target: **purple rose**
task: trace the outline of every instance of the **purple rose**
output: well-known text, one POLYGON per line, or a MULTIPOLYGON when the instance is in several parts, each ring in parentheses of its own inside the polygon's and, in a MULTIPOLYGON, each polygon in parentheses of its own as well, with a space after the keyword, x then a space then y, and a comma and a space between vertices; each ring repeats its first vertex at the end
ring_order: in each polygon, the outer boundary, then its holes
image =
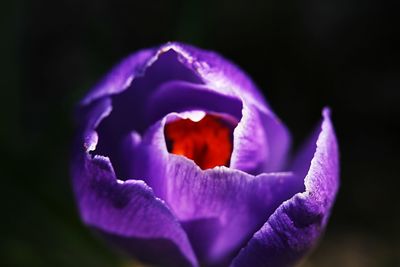
POLYGON ((81 217, 84 223, 117 248, 143 261, 166 266, 292 266, 314 246, 326 225, 338 188, 338 147, 328 108, 323 110, 321 123, 301 151, 292 157, 288 155, 290 139, 287 129, 272 111, 252 81, 236 66, 217 54, 179 43, 168 43, 159 47, 136 52, 117 65, 81 102, 77 113, 79 127, 72 162, 73 186, 81 217))

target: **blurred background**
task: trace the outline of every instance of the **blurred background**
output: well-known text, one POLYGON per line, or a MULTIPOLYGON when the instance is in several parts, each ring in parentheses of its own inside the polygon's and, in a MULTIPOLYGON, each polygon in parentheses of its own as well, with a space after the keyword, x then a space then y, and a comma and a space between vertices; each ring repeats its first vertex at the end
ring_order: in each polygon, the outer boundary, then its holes
POLYGON ((0 2, 0 93, 1 203, 0 236, 0 266, 128 266, 125 261, 109 250, 84 227, 79 220, 71 192, 68 168, 70 147, 74 126, 71 118, 73 107, 90 87, 120 59, 135 50, 173 40, 183 41, 208 49, 216 50, 239 65, 253 77, 276 112, 292 131, 296 148, 320 119, 322 106, 330 105, 341 149, 341 187, 329 226, 321 244, 301 266, 308 267, 400 266, 400 178, 398 169, 400 165, 399 127, 400 117, 400 75, 399 6, 392 1, 370 0, 315 0, 295 1, 259 0, 250 2, 246 0, 202 1, 187 0, 175 1, 152 0, 140 1, 73 0, 65 1, 41 0, 15 0, 0 2))

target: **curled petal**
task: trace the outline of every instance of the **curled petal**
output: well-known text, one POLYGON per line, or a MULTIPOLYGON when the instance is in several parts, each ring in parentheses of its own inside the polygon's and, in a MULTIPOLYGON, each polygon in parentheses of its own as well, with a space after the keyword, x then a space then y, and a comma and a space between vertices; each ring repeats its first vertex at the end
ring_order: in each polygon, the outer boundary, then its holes
MULTIPOLYGON (((147 112, 148 102, 155 90, 162 84, 171 80, 179 80, 194 84, 201 82, 194 72, 182 65, 178 59, 177 54, 173 51, 167 51, 160 53, 155 50, 153 55, 148 57, 146 63, 133 60, 137 58, 134 54, 114 69, 109 76, 112 78, 106 79, 91 91, 85 99, 96 99, 98 102, 105 98, 111 99, 112 112, 103 117, 96 130, 99 142, 95 154, 108 156, 111 160, 119 178, 124 180, 130 177, 119 176, 125 174, 119 170, 126 168, 120 164, 125 160, 120 157, 124 153, 121 149, 124 138, 133 131, 140 135, 154 122, 150 120, 147 112), (122 83, 121 80, 127 79, 130 83, 123 88, 109 87, 109 79, 116 79, 116 83, 122 83)), ((85 100, 81 106, 81 109, 86 109, 89 104, 84 104, 89 100, 85 100)), ((147 50, 146 54, 151 53, 147 50)))
POLYGON ((166 201, 178 218, 183 224, 194 246, 195 251, 200 261, 209 264, 222 264, 233 257, 233 253, 237 251, 265 221, 274 210, 284 201, 288 199, 296 193, 304 190, 301 180, 291 173, 272 173, 255 176, 234 169, 223 167, 218 167, 203 171, 191 160, 184 157, 168 153, 165 142, 163 128, 166 122, 173 119, 180 114, 170 114, 166 118, 154 125, 144 137, 142 145, 148 150, 148 162, 152 163, 151 168, 146 168, 148 175, 141 174, 145 177, 151 177, 148 181, 158 196, 166 201), (156 172, 159 176, 155 177, 156 172))
POLYGON ((263 165, 268 165, 269 156, 271 155, 269 150, 266 133, 263 128, 259 112, 253 106, 249 106, 245 104, 242 110, 242 116, 241 120, 234 131, 234 143, 230 167, 239 170, 254 174, 262 173, 263 169, 263 165))
POLYGON ((254 174, 258 174, 267 171, 280 171, 285 163, 286 154, 290 142, 290 138, 285 127, 266 104, 253 82, 237 67, 229 61, 214 53, 178 43, 169 43, 157 48, 140 51, 132 55, 114 68, 109 75, 92 90, 82 102, 83 106, 87 105, 98 99, 109 97, 112 102, 112 112, 103 119, 97 130, 99 142, 96 154, 109 156, 115 168, 120 179, 128 179, 120 176, 120 153, 121 142, 129 132, 135 131, 140 135, 144 133, 149 126, 168 112, 179 112, 196 108, 229 113, 241 118, 240 123, 234 133, 234 145, 230 167, 254 174), (216 101, 225 98, 226 102, 216 101))
POLYGON ((247 148, 240 152, 238 151, 234 153, 234 167, 247 172, 254 173, 277 171, 281 170, 284 165, 290 143, 290 136, 285 126, 273 112, 266 102, 255 84, 244 71, 228 60, 213 52, 204 50, 189 45, 173 42, 165 45, 160 50, 166 50, 171 49, 177 52, 180 56, 182 64, 195 71, 202 80, 205 85, 219 93, 241 99, 243 103, 243 110, 244 116, 246 119, 246 113, 251 113, 251 119, 257 121, 259 116, 261 123, 257 125, 263 125, 266 133, 264 137, 260 136, 264 134, 253 132, 260 127, 248 129, 252 122, 244 123, 236 130, 237 139, 242 139, 242 143, 247 143, 246 140, 253 139, 249 149, 247 148), (254 154, 253 162, 248 158, 253 151, 251 147, 253 145, 260 147, 254 154), (264 157, 264 164, 260 165, 257 161, 264 157), (262 155, 261 151, 265 151, 274 156, 262 155))
MULTIPOLYGON (((249 266, 253 267, 262 266, 269 267, 292 266, 315 245, 321 233, 325 227, 332 207, 339 184, 338 177, 339 172, 338 159, 338 147, 333 127, 330 120, 329 109, 323 110, 323 120, 317 140, 310 143, 311 148, 316 148, 307 174, 304 181, 305 191, 297 194, 281 205, 241 251, 231 264, 236 267, 249 266)), ((300 160, 298 162, 309 165, 303 160, 308 158, 312 149, 304 149, 303 155, 299 155, 300 160)))
POLYGON ((100 122, 112 112, 111 98, 106 97, 105 98, 99 99, 90 104, 79 109, 79 113, 76 114, 76 118, 78 126, 78 129, 74 144, 75 144, 73 153, 74 155, 79 153, 82 151, 89 152, 95 150, 98 143, 98 134, 96 130, 100 122))
POLYGON ((170 49, 177 51, 181 56, 183 64, 195 70, 203 80, 204 83, 215 90, 223 94, 244 98, 245 102, 255 105, 258 109, 265 111, 269 110, 269 108, 266 104, 263 97, 253 82, 246 73, 230 61, 222 57, 215 52, 203 50, 189 45, 175 42, 171 42, 164 45, 161 49, 167 50, 170 49))
POLYGON ((283 124, 277 117, 270 113, 268 114, 260 113, 259 117, 260 117, 261 124, 264 130, 264 134, 266 137, 266 145, 268 148, 268 155, 261 169, 261 172, 274 172, 284 170, 287 165, 288 151, 290 147, 291 141, 290 135, 288 130, 283 124))
POLYGON ((72 165, 72 172, 74 189, 82 220, 102 236, 107 239, 112 239, 114 244, 127 253, 132 254, 140 259, 169 266, 197 266, 197 261, 185 232, 175 217, 161 200, 155 197, 151 189, 143 181, 133 180, 121 181, 116 179, 114 172, 108 158, 97 156, 93 158, 86 154, 81 154, 72 165), (158 256, 154 257, 154 251, 158 251, 158 256))
POLYGON ((233 255, 265 220, 283 202, 302 189, 296 186, 296 177, 291 173, 274 173, 252 176, 242 172, 224 167, 218 167, 210 170, 202 171, 190 161, 180 156, 171 155, 168 162, 167 172, 168 176, 167 193, 165 199, 179 219, 183 222, 189 236, 200 259, 210 264, 222 263, 230 259, 233 255), (203 243, 192 241, 201 238, 203 243))
POLYGON ((196 110, 209 111, 221 113, 226 113, 240 120, 242 111, 242 104, 240 99, 227 96, 216 92, 212 89, 204 85, 200 84, 191 83, 184 81, 174 80, 162 84, 151 96, 148 102, 146 115, 153 119, 150 121, 156 121, 163 118, 166 115, 172 112, 176 112, 196 110))
MULTIPOLYGON (((172 81, 163 84, 151 97, 149 101, 148 110, 149 117, 160 119, 171 112, 177 112, 191 110, 199 110, 211 112, 224 113, 231 115, 240 121, 234 132, 234 143, 230 167, 250 173, 260 173, 263 169, 263 164, 268 161, 268 154, 267 137, 262 127, 262 123, 260 114, 257 109, 253 106, 244 105, 240 99, 222 94, 204 85, 196 84, 180 81, 172 81)), ((275 127, 267 130, 275 132, 275 127)), ((280 143, 285 145, 284 140, 280 143)))
POLYGON ((134 78, 141 76, 151 60, 155 56, 157 49, 145 49, 137 52, 129 56, 114 67, 86 96, 81 103, 83 105, 87 105, 96 100, 103 97, 112 95, 117 94, 125 90, 131 83, 134 78))
POLYGON ((74 187, 83 221, 104 237, 111 240, 120 247, 142 259, 173 266, 198 266, 197 257, 202 264, 227 265, 243 246, 247 243, 232 263, 233 266, 285 266, 294 262, 312 246, 324 227, 337 189, 337 147, 328 112, 324 110, 324 121, 317 140, 306 148, 292 167, 293 172, 279 173, 286 164, 286 155, 290 142, 289 132, 268 106, 254 84, 243 71, 217 54, 179 43, 169 43, 156 48, 139 51, 117 65, 81 102, 80 130, 77 150, 73 165, 74 187), (203 171, 192 161, 181 156, 169 154, 166 148, 163 128, 168 119, 181 114, 169 112, 190 112, 196 110, 232 115, 239 123, 234 132, 233 149, 229 168, 219 167, 203 171))

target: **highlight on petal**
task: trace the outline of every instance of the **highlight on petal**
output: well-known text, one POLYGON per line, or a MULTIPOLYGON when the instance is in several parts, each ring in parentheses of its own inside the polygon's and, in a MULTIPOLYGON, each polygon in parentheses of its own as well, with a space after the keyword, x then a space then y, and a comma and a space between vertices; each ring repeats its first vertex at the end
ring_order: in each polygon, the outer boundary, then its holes
POLYGON ((222 94, 204 85, 202 85, 179 81, 171 81, 160 86, 150 98, 147 113, 150 118, 160 119, 167 114, 171 112, 179 112, 198 109, 211 112, 228 113, 240 121, 234 132, 234 143, 230 167, 254 174, 262 173, 265 164, 272 171, 278 171, 282 165, 282 156, 286 154, 288 143, 288 136, 285 131, 279 128, 281 124, 277 123, 273 124, 269 123, 268 133, 270 133, 271 139, 269 141, 262 126, 262 119, 275 122, 275 118, 270 114, 262 114, 262 116, 255 106, 248 106, 239 98, 222 94), (271 143, 271 148, 276 155, 268 158, 269 150, 268 143, 271 143), (280 141, 273 139, 275 133, 279 134, 280 141), (274 141, 279 141, 279 146, 275 145, 274 141))
POLYGON ((153 163, 145 177, 153 177, 147 181, 155 191, 157 195, 165 201, 184 226, 200 262, 206 264, 224 264, 233 258, 235 252, 239 250, 277 207, 296 193, 303 191, 303 183, 293 173, 272 173, 255 176, 234 169, 223 167, 217 167, 203 171, 190 159, 177 155, 168 152, 164 134, 165 125, 180 118, 180 114, 175 113, 167 116, 156 124, 144 135, 142 144, 148 151, 148 161, 153 163), (154 179, 154 173, 162 174, 158 178, 154 179))
POLYGON ((126 253, 145 261, 170 266, 197 266, 197 261, 185 232, 163 201, 155 197, 151 189, 143 181, 133 180, 121 181, 116 179, 111 165, 108 159, 100 156, 92 158, 88 155, 81 155, 72 167, 74 189, 82 219, 85 223, 106 239, 113 240, 113 244, 126 253), (154 257, 155 250, 159 254, 154 257))
MULTIPOLYGON (((96 87, 89 95, 102 95, 110 99, 112 108, 112 112, 103 117, 96 130, 99 142, 93 154, 109 156, 119 179, 124 180, 130 178, 125 176, 124 172, 120 172, 121 169, 126 169, 124 165, 125 159, 121 158, 124 153, 122 143, 129 134, 134 131, 140 136, 154 122, 150 121, 147 112, 147 108, 150 97, 159 86, 164 83, 176 79, 190 83, 196 84, 201 82, 200 78, 194 73, 186 67, 181 64, 177 58, 177 54, 173 51, 168 51, 162 54, 156 54, 146 62, 145 67, 138 72, 127 87, 117 93, 111 93, 106 85, 96 87)), ((122 64, 112 72, 123 73, 127 72, 124 68, 126 64, 122 64)), ((85 109, 85 104, 80 108, 85 109)))
POLYGON ((134 53, 119 63, 88 93, 81 103, 83 105, 87 105, 96 100, 100 98, 116 94, 121 92, 127 88, 135 77, 141 76, 144 71, 151 60, 151 58, 155 56, 156 52, 156 49, 146 49, 134 53))
POLYGON ((162 50, 167 50, 172 49, 181 55, 183 64, 195 70, 203 80, 204 83, 218 92, 227 95, 243 98, 246 103, 252 104, 262 111, 267 111, 269 108, 261 94, 254 83, 245 72, 238 67, 233 63, 214 52, 205 50, 185 44, 174 42, 170 42, 161 47, 162 50))
POLYGON ((242 114, 242 101, 236 97, 232 97, 221 94, 210 88, 202 84, 190 83, 191 82, 171 80, 160 85, 149 98, 146 111, 146 115, 150 118, 153 123, 161 119, 168 114, 172 112, 180 112, 197 110, 218 112, 219 113, 226 113, 240 121, 242 114))
POLYGON ((234 132, 234 144, 230 167, 254 174, 258 174, 267 171, 280 171, 284 165, 289 142, 289 136, 284 126, 265 104, 263 99, 256 89, 255 85, 232 63, 215 54, 188 46, 169 43, 157 49, 144 50, 134 54, 120 64, 97 86, 90 93, 82 103, 86 105, 97 99, 109 97, 111 101, 112 112, 103 118, 96 132, 99 141, 95 154, 109 156, 120 180, 128 177, 119 177, 121 169, 125 169, 121 162, 121 142, 130 132, 134 131, 141 135, 156 121, 171 112, 182 112, 195 109, 217 112, 225 112, 241 120, 234 132), (264 130, 260 125, 266 125, 264 130))
MULTIPOLYGON (((232 262, 232 266, 238 267, 247 266, 263 266, 267 267, 292 266, 314 246, 325 227, 338 189, 339 182, 338 178, 339 172, 338 158, 339 156, 338 147, 333 127, 330 118, 330 113, 328 109, 324 109, 323 114, 323 121, 316 140, 310 143, 311 147, 316 147, 309 169, 304 181, 305 191, 297 194, 285 202, 273 213, 265 224, 257 231, 249 242, 232 262)), ((299 157, 306 158, 309 156, 299 155, 299 157)), ((306 149, 304 153, 309 153, 310 149, 306 149)))
POLYGON ((168 43, 159 47, 140 51, 133 54, 119 64, 84 98, 79 107, 79 128, 72 166, 73 184, 82 220, 101 236, 119 248, 147 262, 169 266, 288 266, 293 264, 313 246, 324 228, 338 187, 338 149, 328 110, 324 109, 322 126, 288 169, 287 152, 291 141, 286 128, 265 102, 255 85, 242 70, 217 54, 179 43, 168 43))
POLYGON ((184 65, 196 71, 203 81, 206 86, 221 94, 238 98, 243 102, 243 112, 244 122, 236 131, 237 138, 236 151, 234 153, 233 167, 241 170, 255 174, 265 172, 280 171, 286 162, 287 154, 290 144, 290 137, 287 129, 272 111, 268 105, 252 80, 246 75, 244 71, 228 60, 213 52, 200 49, 189 45, 174 42, 164 45, 161 49, 167 50, 172 49, 180 55, 181 60, 184 65), (265 136, 260 132, 253 132, 261 127, 258 125, 263 125, 266 132, 265 136), (237 147, 247 143, 252 139, 249 146, 243 145, 244 148, 240 153, 237 147), (247 121, 247 117, 255 121, 254 123, 258 124, 256 128, 252 127, 253 121, 247 121), (253 161, 248 160, 251 154, 254 154, 253 161), (250 148, 258 146, 258 151, 250 148), (263 155, 263 151, 268 151, 268 153, 263 155), (273 155, 269 159, 267 154, 273 155), (268 139, 266 143, 262 140, 268 139), (247 116, 247 113, 252 115, 247 116))
POLYGON ((234 149, 232 154, 230 167, 234 169, 238 169, 245 172, 253 174, 258 174, 263 172, 263 166, 268 164, 270 154, 267 137, 263 129, 259 113, 254 107, 244 105, 242 111, 242 117, 238 125, 234 131, 234 149))
POLYGON ((281 171, 287 169, 290 145, 291 145, 291 138, 288 130, 278 118, 272 114, 268 114, 260 113, 260 118, 261 124, 264 130, 264 135, 266 136, 268 151, 268 156, 264 163, 262 167, 262 172, 274 172, 281 171))
POLYGON ((296 177, 291 173, 273 173, 256 176, 248 175, 242 172, 224 167, 217 167, 213 169, 202 171, 190 161, 182 157, 171 155, 167 167, 166 173, 173 178, 168 180, 165 199, 178 218, 184 223, 190 240, 203 239, 203 244, 192 242, 196 253, 200 261, 206 264, 223 264, 232 259, 234 254, 265 221, 274 210, 284 201, 302 189, 295 186, 296 177), (199 221, 203 221, 200 226, 199 221))

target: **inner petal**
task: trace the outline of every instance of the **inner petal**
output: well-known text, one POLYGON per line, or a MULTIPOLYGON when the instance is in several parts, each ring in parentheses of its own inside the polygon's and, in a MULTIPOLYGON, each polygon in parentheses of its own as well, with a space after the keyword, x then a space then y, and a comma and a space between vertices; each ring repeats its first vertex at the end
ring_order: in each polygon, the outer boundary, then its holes
POLYGON ((202 170, 213 168, 217 166, 229 166, 231 155, 233 148, 233 129, 235 125, 221 116, 212 114, 205 114, 201 119, 197 118, 180 119, 167 123, 164 129, 168 151, 173 154, 184 156, 193 160, 202 170))

